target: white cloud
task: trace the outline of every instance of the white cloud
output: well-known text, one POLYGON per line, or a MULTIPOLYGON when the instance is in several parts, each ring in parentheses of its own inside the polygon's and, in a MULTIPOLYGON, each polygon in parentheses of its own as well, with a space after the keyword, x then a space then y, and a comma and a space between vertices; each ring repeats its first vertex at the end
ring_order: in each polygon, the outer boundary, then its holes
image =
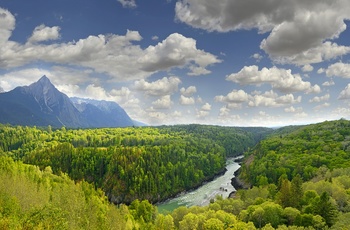
POLYGON ((325 42, 321 45, 314 48, 311 48, 303 52, 299 53, 295 55, 291 55, 282 57, 278 57, 270 56, 272 57, 274 61, 284 64, 291 63, 298 65, 305 65, 315 63, 319 63, 324 61, 333 59, 346 54, 350 53, 350 47, 338 45, 338 44, 328 41, 326 42, 325 42))
POLYGON ((175 33, 168 36, 168 38, 159 43, 155 46, 150 46, 146 49, 144 53, 137 61, 141 66, 142 70, 149 72, 153 72, 161 70, 168 70, 173 67, 178 66, 188 66, 191 71, 187 74, 193 75, 207 74, 211 72, 205 69, 209 65, 222 62, 217 57, 209 53, 207 53, 202 50, 198 50, 196 47, 196 41, 191 38, 187 38, 180 34, 175 33))
POLYGON ((61 85, 56 86, 58 90, 70 97, 74 97, 87 98, 98 100, 103 100, 116 102, 120 105, 125 108, 133 108, 138 107, 139 101, 127 87, 123 87, 119 89, 113 89, 110 91, 105 90, 103 87, 94 84, 90 84, 85 87, 81 87, 77 85, 69 84, 65 84, 61 85))
POLYGON ((199 111, 197 111, 197 113, 196 117, 200 119, 204 119, 205 118, 209 115, 209 111, 201 110, 199 111))
POLYGON ((205 103, 201 108, 202 111, 210 111, 211 109, 211 105, 209 103, 205 103))
MULTIPOLYGON (((196 101, 198 104, 203 104, 204 103, 202 98, 199 96, 197 96, 196 101)), ((186 96, 186 95, 185 94, 185 96, 186 96)))
POLYGON ((189 70, 190 68, 191 72, 187 73, 189 76, 196 76, 209 74, 212 72, 203 67, 199 66, 189 66, 189 70))
POLYGON ((319 68, 317 71, 318 74, 321 74, 325 72, 325 69, 323 68, 319 68))
POLYGON ((313 109, 313 110, 318 111, 320 111, 322 109, 330 106, 330 103, 326 102, 320 105, 315 106, 313 109))
POLYGON ((313 71, 314 68, 312 68, 314 67, 309 64, 307 64, 303 66, 302 69, 303 72, 309 72, 313 71))
POLYGON ((314 103, 318 103, 324 101, 328 101, 330 98, 330 94, 326 94, 326 95, 318 97, 318 96, 315 97, 309 100, 309 102, 314 103))
POLYGON ((288 70, 284 69, 280 69, 276 67, 268 68, 264 67, 260 71, 257 65, 243 67, 238 73, 234 73, 226 77, 226 80, 232 81, 239 84, 244 85, 252 84, 257 85, 265 84, 266 83, 271 85, 273 89, 277 89, 282 92, 287 93, 302 91, 309 93, 319 93, 321 88, 317 85, 312 86, 310 82, 303 81, 299 74, 292 74, 290 69, 288 70))
POLYGON ((346 78, 350 78, 350 64, 339 62, 337 63, 335 63, 329 66, 326 71, 326 75, 329 77, 333 77, 333 76, 346 78))
POLYGON ((102 100, 109 100, 109 97, 106 92, 105 89, 100 86, 97 86, 93 84, 91 84, 86 87, 85 91, 87 95, 92 95, 93 97, 93 99, 102 100))
POLYGON ((322 86, 331 86, 335 85, 335 82, 332 80, 328 81, 327 81, 322 84, 322 86))
MULTIPOLYGON (((0 45, 3 46, 3 43, 6 43, 10 37, 15 27, 15 18, 8 10, 1 8, 0 9, 0 45)), ((11 45, 13 45, 12 43, 11 45)))
POLYGON ((33 32, 31 37, 28 40, 28 42, 33 43, 51 40, 55 40, 60 38, 60 32, 59 34, 60 28, 59 26, 48 27, 43 24, 41 25, 36 27, 33 32))
POLYGON ((273 0, 267 1, 247 0, 243 1, 237 0, 232 1, 224 0, 219 0, 214 2, 211 0, 179 0, 176 4, 175 10, 176 14, 176 19, 193 27, 211 31, 225 32, 246 29, 248 30, 257 28, 260 33, 264 33, 269 32, 267 38, 262 41, 260 46, 272 59, 302 65, 320 62, 339 55, 350 52, 349 47, 341 47, 346 49, 338 52, 333 48, 331 53, 327 52, 327 48, 324 45, 326 40, 335 39, 346 29, 346 25, 344 21, 350 18, 350 6, 347 0, 329 1, 316 1, 318 0, 307 1, 273 0))
POLYGON ((302 102, 301 101, 301 96, 298 96, 296 99, 293 94, 288 94, 280 96, 276 93, 271 90, 266 92, 262 94, 252 96, 248 104, 251 107, 261 107, 259 106, 268 107, 279 107, 302 102))
POLYGON ((195 40, 177 33, 171 34, 161 42, 154 46, 151 45, 144 49, 135 43, 143 40, 138 31, 129 31, 124 35, 119 35, 113 34, 93 36, 66 43, 56 43, 53 41, 48 44, 37 43, 41 41, 53 40, 59 38, 59 26, 47 27, 42 25, 37 27, 30 38, 28 43, 22 44, 9 40, 15 27, 15 17, 8 11, 0 8, 1 21, 0 24, 0 43, 1 47, 0 58, 0 68, 13 68, 39 61, 43 61, 54 64, 76 66, 85 68, 89 68, 96 72, 106 74, 112 77, 116 81, 123 81, 143 79, 157 72, 177 68, 188 69, 188 75, 198 75, 211 73, 207 67, 213 64, 222 62, 215 56, 197 48, 195 40))
POLYGON ((5 91, 9 91, 13 89, 18 86, 22 86, 29 85, 34 82, 38 80, 41 76, 45 75, 50 78, 51 74, 49 71, 42 69, 36 68, 32 68, 30 69, 26 69, 15 71, 8 72, 2 75, 0 75, 0 84, 3 88, 5 91))
POLYGON ((350 118, 350 108, 346 107, 347 108, 341 107, 340 107, 336 108, 336 109, 332 111, 332 114, 335 119, 344 118, 350 118))
POLYGON ((156 40, 154 41, 159 40, 159 37, 155 35, 156 36, 152 36, 152 40, 156 40))
POLYGON ((350 84, 348 84, 345 88, 345 89, 340 92, 338 99, 341 100, 350 99, 350 84))
POLYGON ((290 113, 301 113, 303 111, 302 107, 298 107, 296 108, 292 106, 285 108, 284 111, 290 113))
POLYGON ((135 0, 116 0, 121 3, 123 7, 128 8, 133 8, 137 7, 135 0))
POLYGON ((172 77, 166 78, 168 77, 163 77, 163 78, 153 82, 148 82, 142 79, 138 81, 135 81, 134 86, 136 90, 145 92, 145 94, 153 96, 163 96, 172 94, 178 90, 178 86, 181 82, 181 80, 177 77, 172 77))
POLYGON ((167 114, 163 113, 164 112, 154 111, 150 111, 152 112, 148 112, 147 115, 149 123, 158 125, 163 124, 165 123, 167 118, 168 118, 167 114))
POLYGON ((115 98, 117 102, 124 103, 129 100, 133 98, 132 93, 128 87, 122 87, 119 89, 113 89, 110 91, 110 95, 114 98, 115 98))
POLYGON ((263 57, 261 54, 257 53, 253 54, 252 57, 257 61, 255 62, 260 62, 260 61, 263 57))
POLYGON ((182 117, 182 113, 179 111, 175 110, 173 114, 174 117, 178 117, 178 118, 182 117))
POLYGON ((193 94, 197 92, 197 90, 195 86, 189 86, 186 90, 183 86, 180 90, 181 94, 188 97, 192 96, 193 94))
POLYGON ((180 97, 180 104, 183 105, 191 105, 195 104, 195 99, 192 97, 186 97, 182 95, 180 97))
POLYGON ((308 117, 308 114, 304 112, 299 112, 301 113, 296 113, 294 116, 298 118, 303 118, 308 117))
POLYGON ((156 109, 170 109, 173 103, 171 100, 171 99, 170 95, 165 95, 153 102, 152 103, 152 104, 155 110, 156 109))
POLYGON ((221 107, 219 111, 219 116, 221 117, 225 117, 230 115, 230 109, 225 106, 223 107, 221 107))
POLYGON ((217 96, 214 98, 216 102, 221 102, 229 104, 240 104, 249 100, 249 95, 243 90, 233 90, 233 91, 229 93, 225 96, 221 95, 217 96))

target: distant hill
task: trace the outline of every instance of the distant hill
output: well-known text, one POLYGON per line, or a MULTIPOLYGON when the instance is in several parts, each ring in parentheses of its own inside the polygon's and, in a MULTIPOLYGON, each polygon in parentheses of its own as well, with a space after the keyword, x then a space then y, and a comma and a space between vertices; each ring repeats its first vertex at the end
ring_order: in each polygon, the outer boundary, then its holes
POLYGON ((90 126, 95 127, 123 127, 136 125, 133 121, 124 110, 124 109, 114 102, 108 101, 101 101, 89 99, 85 99, 73 97, 71 100, 75 106, 81 113, 86 120, 88 121, 90 126))
POLYGON ((36 82, 28 86, 18 87, 13 90, 6 92, 0 94, 0 123, 15 125, 42 126, 62 127, 63 126, 75 128, 100 127, 120 127, 133 126, 134 123, 124 110, 118 104, 114 102, 101 101, 75 98, 71 99, 66 95, 59 91, 55 87, 45 75, 36 82))
POLYGON ((241 177, 255 186, 261 185, 264 181, 270 183, 278 184, 279 178, 284 175, 291 180, 298 173, 305 182, 317 176, 320 168, 327 168, 331 170, 338 168, 350 168, 350 121, 343 119, 332 121, 327 121, 315 124, 296 126, 291 126, 280 128, 245 154, 246 160, 242 167, 241 177))

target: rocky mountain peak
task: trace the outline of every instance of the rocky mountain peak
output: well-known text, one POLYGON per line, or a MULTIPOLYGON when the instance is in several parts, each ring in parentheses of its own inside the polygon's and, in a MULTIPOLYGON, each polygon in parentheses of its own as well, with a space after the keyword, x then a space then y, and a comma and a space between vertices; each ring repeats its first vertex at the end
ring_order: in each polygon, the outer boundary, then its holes
POLYGON ((122 108, 115 102, 100 101, 89 99, 71 99, 66 95, 58 90, 44 74, 38 81, 28 86, 18 87, 13 90, 6 92, 0 94, 0 123, 6 123, 18 125, 38 125, 43 126, 50 125, 54 127, 59 127, 63 126, 70 127, 118 127, 133 126, 134 124, 132 120, 122 108))

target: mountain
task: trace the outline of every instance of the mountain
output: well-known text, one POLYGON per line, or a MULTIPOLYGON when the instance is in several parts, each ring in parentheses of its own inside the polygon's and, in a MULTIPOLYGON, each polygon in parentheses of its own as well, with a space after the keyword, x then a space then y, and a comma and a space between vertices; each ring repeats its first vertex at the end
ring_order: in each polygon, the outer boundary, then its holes
POLYGON ((132 120, 124 110, 124 109, 114 102, 108 101, 103 101, 105 100, 100 101, 96 100, 79 98, 73 97, 71 100, 75 106, 90 123, 91 125, 99 127, 123 127, 132 126, 135 124, 132 120))
POLYGON ((28 86, 18 87, 11 91, 0 94, 0 123, 8 123, 13 125, 44 126, 50 125, 54 127, 61 127, 63 126, 75 128, 80 127, 84 128, 91 127, 118 127, 131 126, 134 124, 130 118, 122 108, 116 103, 103 101, 87 100, 83 103, 75 103, 66 95, 57 90, 47 77, 45 75, 36 82, 28 86))

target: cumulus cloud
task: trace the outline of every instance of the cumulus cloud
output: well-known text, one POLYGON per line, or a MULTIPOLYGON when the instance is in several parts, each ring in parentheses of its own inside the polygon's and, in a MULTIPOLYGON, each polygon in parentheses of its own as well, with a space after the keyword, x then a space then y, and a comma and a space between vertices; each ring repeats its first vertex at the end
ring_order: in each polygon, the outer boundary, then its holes
POLYGON ((309 93, 319 93, 321 89, 318 85, 311 86, 311 82, 303 81, 299 74, 292 74, 290 69, 288 70, 284 69, 280 69, 276 67, 268 68, 264 67, 260 71, 257 65, 243 67, 238 73, 234 73, 227 76, 226 80, 241 84, 242 85, 246 85, 250 84, 257 85, 265 84, 266 83, 271 85, 273 89, 276 89, 284 93, 288 93, 302 91, 309 93))
POLYGON ((315 106, 313 109, 313 110, 318 111, 319 111, 324 108, 326 108, 330 106, 330 103, 326 102, 320 105, 315 106))
POLYGON ((317 96, 309 100, 310 103, 318 103, 324 101, 328 101, 330 98, 330 94, 327 94, 323 96, 318 97, 320 96, 317 96))
POLYGON ((193 94, 197 92, 197 90, 195 86, 189 86, 186 90, 183 86, 180 90, 181 94, 188 97, 193 95, 193 94))
POLYGON ((339 118, 350 117, 350 108, 339 107, 335 109, 332 112, 333 117, 339 119, 339 118))
POLYGON ((302 69, 303 72, 309 72, 313 71, 314 68, 312 68, 314 67, 309 64, 307 64, 303 66, 302 69))
POLYGON ((331 86, 335 85, 335 82, 332 80, 328 81, 327 81, 322 84, 322 86, 331 86))
POLYGON ((326 41, 321 45, 314 48, 311 48, 306 51, 299 53, 299 54, 282 57, 276 57, 274 58, 276 62, 279 62, 283 64, 286 63, 292 63, 298 65, 305 65, 314 63, 318 63, 322 62, 326 60, 330 60, 343 55, 350 53, 350 47, 346 46, 339 45, 335 43, 329 42, 331 41, 326 41))
POLYGON ((198 110, 200 111, 197 111, 197 113, 196 117, 200 119, 204 119, 205 118, 210 114, 209 111, 202 110, 198 110))
POLYGON ((33 43, 51 40, 55 40, 60 38, 60 33, 59 35, 60 27, 56 26, 50 27, 48 27, 43 24, 41 25, 36 27, 33 32, 31 36, 28 40, 28 42, 33 43))
POLYGON ((209 116, 211 109, 211 105, 209 103, 205 103, 201 108, 200 110, 197 110, 197 118, 202 119, 202 120, 209 116))
POLYGON ((258 106, 267 107, 279 107, 302 102, 301 101, 301 96, 298 96, 296 99, 293 94, 288 94, 280 96, 276 93, 271 90, 272 91, 266 91, 265 93, 252 96, 248 103, 249 107, 260 107, 258 106))
POLYGON ((168 116, 165 113, 157 111, 150 111, 150 113, 149 111, 147 115, 148 117, 148 121, 152 124, 164 124, 164 123, 166 120, 168 116))
POLYGON ((132 94, 131 90, 127 87, 122 87, 119 89, 113 89, 110 91, 110 95, 115 98, 116 98, 117 101, 120 102, 124 103, 133 97, 132 94))
POLYGON ((338 99, 341 100, 350 99, 350 84, 348 84, 345 88, 345 89, 340 92, 338 99))
MULTIPOLYGON (((214 2, 210 0, 179 0, 176 4, 175 10, 176 14, 176 19, 193 27, 211 31, 227 32, 243 29, 249 30, 256 28, 261 33, 269 33, 267 37, 262 41, 260 47, 274 60, 294 63, 300 65, 319 62, 328 59, 324 45, 326 40, 335 39, 346 29, 346 25, 344 21, 350 17, 350 7, 347 0, 329 1, 316 1, 318 0, 304 1, 276 0, 265 1, 251 0, 219 0, 214 2), (313 59, 304 59, 308 56, 313 59), (312 54, 308 52, 312 50, 312 54)), ((332 56, 339 55, 339 52, 333 52, 332 56)), ((347 48, 345 52, 350 52, 347 48)))
POLYGON ((350 64, 340 62, 330 65, 326 70, 326 75, 329 77, 333 77, 333 76, 345 78, 350 78, 350 64))
POLYGON ((172 104, 174 103, 171 100, 171 96, 169 95, 165 95, 153 102, 152 103, 152 104, 155 110, 156 109, 170 109, 172 104))
POLYGON ((92 69, 96 72, 106 74, 112 77, 116 81, 123 81, 143 79, 157 72, 177 68, 188 69, 188 75, 198 75, 210 73, 208 66, 221 62, 216 56, 202 50, 197 49, 195 40, 177 33, 171 34, 161 42, 154 46, 151 45, 144 49, 137 44, 142 38, 139 32, 128 30, 125 35, 118 35, 114 34, 91 36, 75 41, 64 43, 58 43, 52 42, 48 44, 39 43, 43 41, 59 39, 59 26, 48 27, 43 25, 37 26, 26 44, 22 44, 9 40, 15 27, 15 17, 8 11, 0 8, 0 42, 1 46, 0 59, 0 68, 12 68, 17 67, 37 61, 43 61, 54 64, 75 66, 92 69))
POLYGON ((260 62, 260 61, 263 57, 261 54, 257 53, 256 53, 252 55, 252 59, 253 58, 257 61, 255 62, 260 62))
MULTIPOLYGON (((1 45, 6 42, 7 42, 11 35, 12 35, 12 31, 14 30, 15 26, 15 18, 9 11, 2 8, 0 8, 0 43, 1 45)), ((12 43, 11 45, 13 45, 12 43)))
POLYGON ((323 68, 319 68, 317 71, 318 74, 321 74, 325 72, 325 69, 323 68))
POLYGON ((292 106, 288 107, 283 110, 288 113, 301 113, 303 111, 302 107, 298 107, 296 108, 292 106))
POLYGON ((195 104, 195 99, 192 97, 186 97, 182 95, 181 94, 180 99, 179 101, 181 105, 191 105, 195 104))
POLYGON ((184 66, 189 65, 191 72, 187 73, 190 75, 196 75, 207 74, 211 72, 205 69, 209 65, 222 62, 217 57, 213 55, 202 50, 198 50, 196 47, 196 41, 191 38, 187 38, 180 34, 175 33, 168 36, 169 37, 155 46, 150 46, 145 50, 144 54, 139 58, 137 62, 142 66, 142 70, 149 72, 154 72, 160 70, 167 70, 175 66, 184 66))
POLYGON ((226 103, 230 105, 239 104, 246 102, 249 100, 249 94, 248 94, 243 90, 233 90, 233 91, 229 93, 225 96, 221 95, 214 97, 215 101, 220 102, 226 103))
POLYGON ((139 80, 140 81, 135 81, 134 86, 136 90, 145 92, 145 94, 153 96, 163 96, 172 94, 178 90, 178 86, 181 82, 181 80, 177 77, 172 77, 166 78, 168 77, 163 77, 163 78, 153 82, 148 82, 143 79, 139 80))
POLYGON ((116 0, 121 3, 123 7, 128 8, 133 8, 137 7, 135 0, 116 0))
POLYGON ((219 117, 226 117, 230 115, 230 109, 225 106, 223 107, 221 107, 219 111, 219 117))
POLYGON ((211 109, 211 105, 209 103, 205 103, 201 108, 201 110, 206 111, 210 111, 211 109))

